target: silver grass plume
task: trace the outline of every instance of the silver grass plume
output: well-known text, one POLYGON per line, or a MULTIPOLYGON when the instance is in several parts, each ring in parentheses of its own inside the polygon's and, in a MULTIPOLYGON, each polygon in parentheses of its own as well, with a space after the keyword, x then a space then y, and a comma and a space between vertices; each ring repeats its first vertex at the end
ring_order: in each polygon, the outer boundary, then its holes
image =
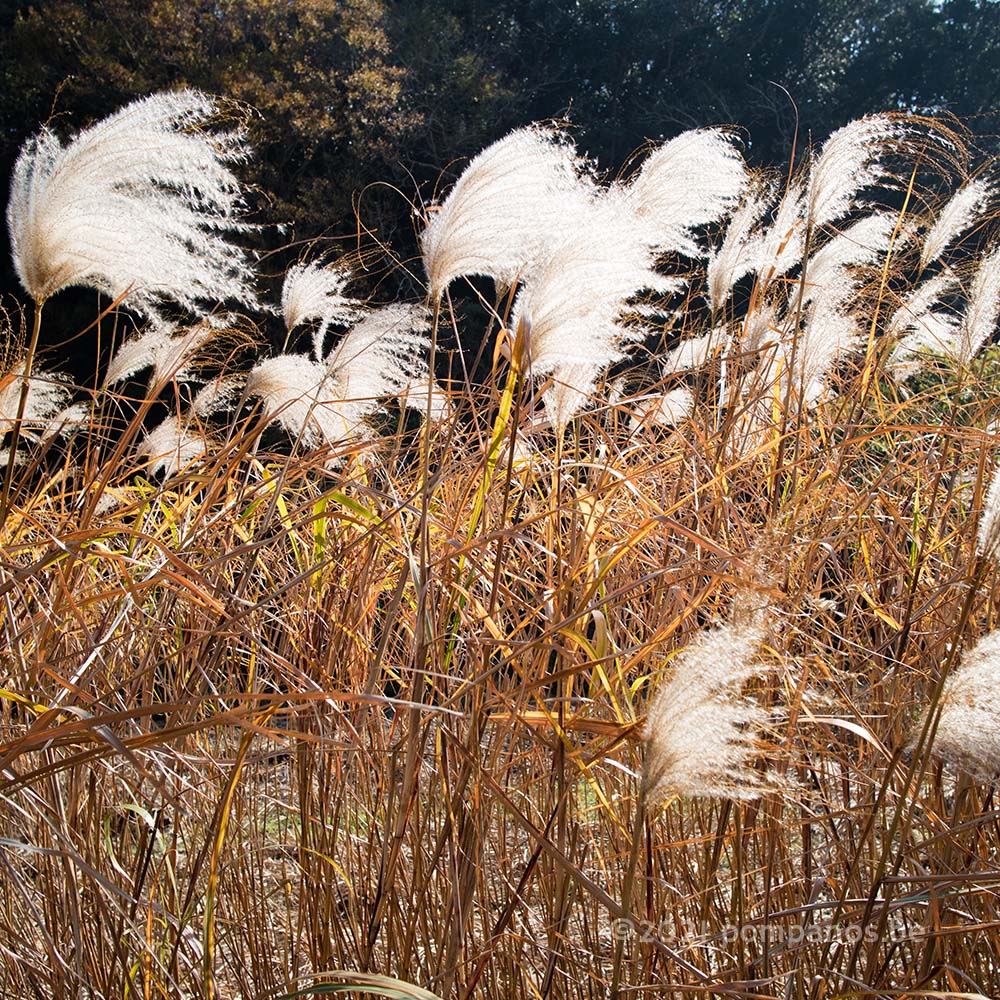
POLYGON ((855 287, 855 282, 841 272, 841 280, 839 284, 832 281, 824 288, 824 294, 811 303, 806 314, 792 364, 788 368, 796 389, 801 392, 802 403, 809 408, 816 405, 825 393, 825 379, 836 362, 845 355, 859 346, 860 329, 857 321, 850 311, 849 298, 855 287))
POLYGON ((305 447, 312 448, 366 435, 365 418, 377 409, 385 397, 406 393, 408 404, 420 408, 426 401, 426 380, 429 376, 423 354, 427 344, 427 316, 422 306, 390 305, 374 311, 348 332, 323 363, 298 355, 284 355, 258 362, 247 380, 247 395, 263 400, 265 421, 276 421, 291 435, 300 437, 305 447), (423 384, 424 396, 410 388, 423 384))
POLYGON ((136 457, 147 460, 148 472, 154 476, 170 477, 204 456, 211 450, 212 442, 205 429, 204 420, 228 406, 235 398, 243 382, 242 376, 217 379, 201 388, 184 414, 171 414, 147 434, 136 449, 136 457))
POLYGON ((552 375, 556 384, 545 395, 545 408, 552 423, 560 429, 578 412, 594 389, 598 377, 606 367, 623 356, 625 344, 641 338, 644 332, 622 322, 628 300, 644 290, 663 292, 677 289, 677 279, 664 278, 653 269, 653 254, 640 223, 624 203, 620 190, 612 189, 588 207, 574 232, 551 252, 543 264, 535 270, 518 295, 513 311, 512 328, 522 332, 528 369, 533 377, 552 375))
POLYGON ((904 128, 899 121, 888 115, 874 115, 850 122, 830 135, 811 166, 805 202, 805 216, 814 228, 840 220, 856 207, 859 192, 888 177, 889 173, 881 158, 892 141, 902 136, 904 128))
POLYGON ((146 459, 149 475, 169 478, 205 455, 209 447, 208 439, 198 425, 193 425, 172 413, 146 435, 136 450, 137 458, 146 459))
POLYGON ((671 677, 660 685, 650 704, 645 732, 646 752, 643 780, 647 806, 653 807, 671 795, 721 797, 748 799, 758 797, 768 786, 750 767, 755 755, 753 740, 756 732, 767 721, 765 712, 742 696, 746 683, 767 670, 756 658, 766 636, 766 619, 762 612, 742 620, 701 632, 673 658, 671 677))
MULTIPOLYGON (((940 715, 931 753, 981 781, 995 780, 1000 772, 1000 631, 994 631, 982 638, 963 654, 958 668, 945 680, 940 699, 940 715)), ((926 715, 915 731, 922 732, 926 715)))
POLYGON ((326 366, 303 355, 280 355, 257 363, 250 373, 246 387, 248 397, 261 399, 263 406, 263 418, 266 423, 276 422, 291 436, 300 439, 307 449, 345 439, 361 428, 354 428, 344 411, 342 402, 334 397, 326 366))
POLYGON ((709 361, 714 354, 728 347, 730 340, 729 332, 725 324, 721 324, 705 334, 684 339, 667 353, 664 359, 664 372, 674 373, 701 368, 709 361))
POLYGON ((1000 246, 997 246, 981 260, 969 292, 968 303, 962 319, 959 336, 958 361, 965 364, 971 361, 983 346, 994 334, 1000 314, 1000 246))
POLYGON ((934 354, 955 358, 959 349, 960 318, 950 313, 935 308, 944 296, 957 288, 957 279, 950 272, 929 278, 908 294, 891 316, 886 328, 886 337, 899 338, 886 361, 886 370, 899 383, 916 374, 934 354))
POLYGON ((483 150, 468 165, 443 203, 431 212, 420 240, 432 300, 439 300, 450 283, 460 276, 481 275, 492 278, 501 288, 511 288, 537 264, 551 245, 559 243, 571 230, 581 205, 585 205, 597 191, 573 145, 557 131, 536 125, 517 130, 483 150))
POLYGON ((992 479, 980 516, 977 537, 977 554, 996 563, 1000 554, 1000 468, 999 466, 992 479))
POLYGON ((758 261, 756 270, 765 283, 783 275, 801 262, 805 241, 805 227, 803 219, 804 201, 804 189, 800 183, 794 181, 786 191, 773 216, 772 222, 765 232, 758 248, 758 261))
POLYGON ((956 192, 940 212, 925 236, 921 252, 920 263, 921 269, 937 260, 948 246, 962 233, 983 216, 989 207, 994 191, 990 183, 981 179, 976 179, 969 182, 956 192))
POLYGON ((109 362, 104 381, 105 387, 132 377, 147 368, 152 368, 150 385, 158 386, 173 378, 180 380, 187 376, 186 365, 216 334, 217 330, 208 321, 202 321, 191 326, 185 331, 177 334, 175 325, 153 320, 138 336, 124 342, 109 362))
POLYGON ((802 303, 807 306, 803 323, 794 352, 786 344, 786 364, 794 385, 801 393, 802 402, 808 407, 814 406, 824 394, 826 376, 836 363, 859 345, 860 329, 851 309, 859 281, 852 269, 857 266, 874 263, 889 248, 897 218, 887 213, 876 213, 863 218, 826 242, 806 263, 803 276, 802 303))
POLYGON ((710 251, 707 269, 707 281, 710 307, 714 315, 721 309, 736 283, 744 276, 758 270, 763 239, 758 230, 773 194, 761 184, 749 188, 740 206, 733 213, 721 244, 710 251))
POLYGON ((93 287, 113 298, 125 295, 128 306, 150 317, 166 299, 197 314, 225 300, 256 309, 252 275, 245 252, 230 242, 228 236, 245 228, 239 220, 242 188, 230 165, 247 157, 242 128, 208 132, 207 127, 221 115, 218 101, 191 89, 156 94, 132 103, 73 137, 65 146, 47 127, 23 146, 13 172, 7 216, 15 268, 23 287, 39 304, 71 284, 93 287))
POLYGON ((636 401, 630 421, 630 429, 635 430, 641 427, 672 427, 682 423, 690 416, 694 408, 694 396, 690 389, 683 387, 669 390, 662 394, 645 397, 636 401))
MULTIPOLYGON (((67 409, 70 394, 66 377, 55 373, 36 372, 28 379, 26 400, 23 417, 24 427, 36 429, 43 438, 55 433, 66 421, 69 416, 67 409)), ((22 377, 10 373, 0 378, 0 439, 11 431, 15 423, 23 384, 22 377)))
POLYGON ((286 329, 289 333, 303 323, 317 321, 318 325, 313 336, 313 353, 316 360, 323 358, 326 333, 332 325, 346 326, 363 316, 367 310, 362 302, 343 295, 343 290, 353 276, 350 268, 342 263, 304 262, 291 266, 286 273, 281 294, 281 306, 286 329))
POLYGON ((803 301, 809 301, 823 296, 828 285, 839 286, 843 280, 845 268, 871 264, 888 251, 897 220, 892 213, 875 213, 864 217, 837 234, 811 255, 805 266, 803 301))
POLYGON ((698 227, 718 220, 737 203, 748 180, 748 173, 742 157, 734 145, 735 136, 721 129, 698 129, 685 132, 655 149, 646 156, 639 170, 624 188, 625 201, 647 229, 650 243, 661 251, 675 251, 690 257, 703 257, 704 252, 693 238, 692 231, 698 227))

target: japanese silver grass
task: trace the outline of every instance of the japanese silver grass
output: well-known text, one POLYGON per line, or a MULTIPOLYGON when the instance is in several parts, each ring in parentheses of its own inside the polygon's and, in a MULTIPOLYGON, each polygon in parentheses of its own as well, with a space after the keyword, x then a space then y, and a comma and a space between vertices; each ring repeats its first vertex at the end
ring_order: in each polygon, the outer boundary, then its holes
POLYGON ((893 141, 901 137, 905 130, 898 120, 886 115, 872 115, 849 123, 831 134, 812 163, 805 199, 805 217, 811 226, 818 227, 840 220, 855 209, 859 192, 889 177, 889 171, 882 159, 893 141))
POLYGON ((318 322, 317 327, 313 334, 313 353, 316 360, 323 358, 326 334, 331 326, 346 326, 362 317, 366 311, 364 303, 341 294, 353 275, 348 267, 340 263, 303 262, 290 267, 286 273, 282 289, 281 306, 286 329, 289 333, 303 323, 318 322))
POLYGON ((960 235, 983 216, 989 208, 994 192, 993 186, 985 180, 977 179, 970 181, 950 198, 926 233, 921 250, 920 264, 922 268, 937 260, 948 246, 960 235))
POLYGON ((754 736, 767 719, 765 712, 743 696, 745 684, 768 669, 756 659, 766 635, 763 617, 758 614, 746 622, 733 623, 701 632, 672 659, 670 677, 660 685, 650 703, 645 731, 646 755, 643 778, 646 805, 653 807, 672 795, 748 799, 758 797, 768 785, 750 768, 755 756, 754 736))
POLYGON ((165 302, 172 302, 196 314, 227 300, 252 309, 258 306, 246 253, 228 239, 246 227, 238 220, 243 189, 229 165, 246 158, 243 130, 207 131, 207 126, 221 114, 219 102, 195 90, 159 93, 132 103, 77 135, 64 146, 47 127, 24 145, 14 168, 7 214, 15 269, 24 288, 39 304, 70 284, 93 287, 115 299, 124 296, 129 307, 150 317, 165 302))
POLYGON ((704 224, 717 221, 737 204, 748 180, 748 173, 742 157, 734 145, 735 136, 720 129, 699 129, 686 132, 657 147, 646 156, 637 172, 624 188, 624 200, 647 230, 649 241, 660 251, 675 251, 690 257, 704 256, 704 251, 693 238, 693 231, 704 224))
POLYGON ((665 292, 677 289, 678 281, 660 276, 653 268, 653 253, 646 240, 642 226, 624 202, 620 191, 613 189, 591 204, 572 235, 555 248, 522 288, 513 308, 512 328, 522 333, 527 368, 533 377, 553 375, 557 383, 546 393, 545 404, 550 419, 559 429, 580 410, 606 367, 623 356, 626 344, 642 338, 643 331, 623 322, 629 299, 643 291, 665 292))
POLYGON ((515 131, 484 150, 471 161, 442 204, 431 212, 420 240, 432 301, 439 300, 450 283, 458 277, 476 275, 490 276, 501 288, 511 288, 572 230, 579 209, 595 196, 596 189, 574 147, 558 132, 538 125, 515 131))
POLYGON ((1000 312, 1000 246, 997 246, 980 261, 968 295, 968 303, 962 318, 959 336, 958 359, 963 364, 970 362, 995 332, 1000 312))
MULTIPOLYGON (((993 781, 1000 775, 1000 631, 994 631, 982 638, 963 654, 958 667, 944 682, 940 700, 940 714, 931 752, 954 767, 967 772, 979 781, 993 781)), ((921 733, 927 715, 914 730, 921 733)))

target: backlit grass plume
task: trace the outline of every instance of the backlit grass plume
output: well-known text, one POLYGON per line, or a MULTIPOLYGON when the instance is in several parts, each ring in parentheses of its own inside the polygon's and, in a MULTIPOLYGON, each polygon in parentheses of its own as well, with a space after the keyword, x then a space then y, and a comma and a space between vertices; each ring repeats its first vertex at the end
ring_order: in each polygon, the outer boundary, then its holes
POLYGON ((450 283, 460 276, 478 275, 490 277, 502 288, 511 288, 545 255, 547 248, 560 242, 574 226, 578 209, 594 196, 593 184, 574 147, 557 131, 541 126, 532 126, 515 131, 482 151, 470 162, 443 203, 432 212, 420 240, 432 300, 439 300, 450 283))
POLYGON ((766 785, 749 767, 754 757, 753 737, 766 718, 764 711, 741 695, 747 682, 767 669, 755 658, 766 637, 765 617, 760 612, 744 620, 701 632, 673 658, 671 676, 660 687, 651 701, 645 733, 646 758, 643 778, 647 805, 654 806, 672 794, 687 796, 716 796, 747 799, 759 796, 766 785))
POLYGON ((313 336, 313 354, 318 361, 323 357, 326 334, 332 325, 345 326, 363 316, 366 310, 362 302, 341 294, 353 275, 348 267, 340 263, 305 262, 292 265, 286 273, 282 289, 281 308, 288 333, 301 324, 316 321, 318 325, 313 336))
MULTIPOLYGON (((945 682, 940 699, 941 711, 932 748, 934 755, 984 781, 996 779, 1000 770, 1000 630, 989 633, 964 653, 957 669, 945 682)), ((918 725, 914 732, 919 732, 922 727, 918 725)))
POLYGON ((661 251, 676 251, 690 257, 700 257, 704 253, 692 236, 692 231, 698 227, 718 220, 737 203, 748 180, 748 174, 742 158, 734 146, 734 136, 720 129, 700 129, 686 132, 656 148, 646 156, 638 172, 624 188, 626 201, 631 209, 649 230, 649 240, 661 251))
POLYGON ((426 407, 428 370, 423 354, 427 344, 427 320, 423 307, 408 305, 389 305, 376 310, 351 329, 322 363, 300 355, 282 355, 257 363, 247 381, 247 394, 264 402, 264 420, 278 422, 289 434, 300 439, 305 447, 310 448, 367 435, 365 420, 388 397, 403 395, 407 405, 420 409, 426 407), (424 386, 421 391, 411 391, 416 384, 424 386))
POLYGON ((109 363, 105 377, 105 385, 111 385, 132 377, 147 368, 152 368, 151 385, 156 386, 171 378, 184 378, 186 366, 192 357, 204 347, 217 331, 208 322, 201 322, 180 333, 175 333, 172 325, 154 322, 137 336, 123 343, 109 363))
POLYGON ((163 302, 172 302, 197 314, 225 300, 256 307, 252 273, 245 253, 228 239, 240 229, 241 186, 230 165, 247 156, 242 129, 207 130, 221 114, 218 101, 192 89, 156 94, 133 102, 64 143, 47 127, 24 145, 14 168, 7 214, 15 269, 24 288, 38 304, 72 284, 93 287, 115 299, 122 296, 135 311, 152 316, 163 302))
POLYGON ((622 322, 628 299, 645 290, 664 292, 677 289, 679 280, 660 275, 653 267, 654 255, 644 229, 619 189, 610 189, 581 215, 574 231, 553 250, 525 284, 515 304, 511 327, 521 330, 528 368, 533 376, 552 375, 554 385, 545 395, 545 408, 552 423, 561 428, 585 404, 601 372, 623 355, 624 345, 641 338, 645 331, 622 322))

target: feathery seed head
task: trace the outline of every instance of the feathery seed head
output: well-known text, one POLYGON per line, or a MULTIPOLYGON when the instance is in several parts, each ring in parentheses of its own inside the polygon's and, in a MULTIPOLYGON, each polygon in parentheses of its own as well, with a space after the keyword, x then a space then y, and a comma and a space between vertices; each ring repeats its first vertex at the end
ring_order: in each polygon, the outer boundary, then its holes
POLYGON ((921 252, 920 264, 922 268, 937 260, 948 246, 963 232, 984 215, 989 208, 994 192, 993 186, 985 180, 975 179, 963 186, 948 202, 943 208, 925 236, 921 252))
POLYGON ((642 291, 674 291, 678 286, 677 279, 664 278, 653 269, 653 253, 634 214, 626 208, 620 190, 611 189, 584 212, 575 231, 552 251, 524 285, 513 307, 512 328, 523 331, 528 368, 533 376, 553 374, 556 382, 545 404, 554 423, 560 428, 584 405, 601 371, 622 356, 624 345, 641 337, 643 333, 621 322, 628 300, 642 291))
POLYGON ((165 299, 197 314, 227 299, 254 309, 258 306, 245 253, 228 241, 228 235, 246 228, 238 219, 242 190, 229 165, 246 157, 242 130, 208 132, 205 127, 219 116, 217 101, 192 89, 156 94, 134 102, 78 134, 65 147, 47 127, 23 146, 13 172, 7 216, 15 268, 25 290, 39 303, 71 284, 93 287, 116 299, 123 294, 132 309, 151 317, 165 299))
POLYGON ((707 276, 710 306, 714 314, 722 307, 736 283, 747 274, 756 271, 760 265, 760 254, 763 237, 757 230, 773 194, 761 183, 750 188, 739 208, 733 213, 721 244, 717 249, 713 248, 709 253, 707 276))
POLYGON ((364 304, 341 293, 353 276, 348 266, 338 263, 326 265, 319 262, 294 264, 286 273, 281 294, 281 306, 286 328, 289 332, 302 323, 318 321, 319 325, 314 335, 314 354, 317 360, 322 359, 325 335, 331 325, 345 326, 363 316, 366 310, 364 304))
MULTIPOLYGON (((422 353, 426 345, 427 316, 422 306, 392 305, 373 311, 346 334, 324 362, 314 362, 304 356, 284 355, 258 362, 247 380, 247 395, 263 400, 265 421, 277 421, 291 435, 300 437, 307 448, 367 435, 364 421, 385 397, 397 395, 430 376, 422 353)), ((413 406, 419 403, 418 393, 407 396, 413 406)))
POLYGON ((815 228, 842 219, 855 207, 859 192, 889 176, 889 171, 881 159, 893 140, 900 138, 905 130, 899 121, 888 115, 872 115, 849 123, 830 135, 811 167, 806 203, 806 216, 815 228))
POLYGON ((432 300, 439 300, 450 283, 460 276, 483 275, 510 289, 545 255, 546 248, 561 241, 571 231, 576 214, 595 196, 596 188, 571 142, 555 130, 533 125, 516 131, 483 150, 468 165, 443 203, 430 216, 420 240, 432 300))
POLYGON ((1000 316, 1000 247, 999 245, 981 259, 969 293, 968 304, 961 323, 958 361, 967 365, 993 336, 1000 316))
MULTIPOLYGON (((945 682, 941 696, 941 712, 932 748, 935 755, 982 781, 994 780, 1000 772, 1000 631, 994 631, 979 640, 977 644, 965 652, 957 669, 945 682)), ((916 732, 922 731, 922 723, 916 727, 916 732)))
POLYGON ((638 400, 630 421, 630 428, 634 430, 640 427, 649 427, 653 426, 672 427, 681 423, 691 415, 694 407, 694 396, 690 389, 682 387, 670 390, 662 394, 638 400))
POLYGON ((695 796, 757 797, 765 788, 764 782, 748 768, 754 756, 752 741, 754 733, 765 720, 763 711, 741 696, 748 680, 768 669, 754 660, 766 636, 765 617, 758 614, 745 623, 727 625, 701 632, 673 658, 671 677, 659 687, 650 704, 645 732, 646 756, 643 779, 648 805, 654 806, 672 794, 695 796))
POLYGON ((996 562, 1000 553, 1000 467, 998 467, 991 482, 980 517, 977 539, 977 551, 979 555, 996 562))
MULTIPOLYGON (((44 435, 56 423, 58 414, 66 408, 70 395, 65 376, 54 373, 35 372, 28 380, 28 389, 23 416, 25 427, 37 427, 44 435)), ((11 430, 16 420, 24 379, 11 371, 0 377, 0 439, 11 430)))
POLYGON ((148 472, 153 476, 162 476, 169 478, 204 455, 208 449, 208 441, 197 426, 191 426, 176 415, 171 415, 150 431, 136 449, 136 457, 148 459, 148 472))
POLYGON ((104 381, 105 387, 129 378, 146 368, 152 368, 151 386, 161 385, 171 378, 182 379, 186 376, 185 366, 191 359, 218 332, 207 322, 199 322, 180 334, 175 334, 173 325, 154 321, 137 336, 123 343, 109 363, 104 381))
POLYGON ((660 146, 647 155, 638 172, 624 188, 626 201, 632 210, 648 229, 650 242, 660 251, 677 251, 691 258, 705 255, 690 235, 696 227, 718 220, 737 203, 748 180, 748 173, 742 157, 734 145, 735 136, 718 128, 687 131, 660 146))

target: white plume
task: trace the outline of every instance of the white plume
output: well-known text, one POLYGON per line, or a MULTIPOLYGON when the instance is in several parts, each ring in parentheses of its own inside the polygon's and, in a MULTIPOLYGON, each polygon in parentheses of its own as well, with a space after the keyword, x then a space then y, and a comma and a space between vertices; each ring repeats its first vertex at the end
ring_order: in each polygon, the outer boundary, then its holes
POLYGON ((710 306, 713 313, 719 312, 734 286, 742 277, 759 269, 763 236, 757 230, 771 199, 771 192, 761 185, 749 191, 739 208, 733 213, 721 245, 710 251, 707 272, 707 278, 710 306))
POLYGON ((208 132, 205 127, 220 114, 217 101, 191 89, 157 94, 136 101, 80 133, 65 146, 46 128, 24 145, 14 168, 7 214, 15 268, 23 286, 40 303, 69 285, 91 286, 114 298, 125 295, 127 304, 138 312, 154 316, 160 303, 167 299, 197 314, 227 299, 251 308, 257 306, 246 254, 227 239, 230 234, 245 228, 238 220, 242 188, 228 165, 246 157, 242 130, 208 132))
POLYGON ((939 258, 948 245, 977 220, 983 216, 988 208, 994 192, 991 184, 984 180, 978 179, 969 182, 952 197, 940 212, 936 220, 925 236, 920 259, 921 267, 925 267, 939 258))
POLYGON ((705 253, 692 238, 692 229, 718 220, 737 203, 748 179, 745 163, 734 145, 735 136, 720 129, 699 129, 686 132, 663 144, 647 155, 639 171, 624 188, 626 203, 648 229, 650 242, 660 251, 677 251, 689 257, 702 257, 705 253))
POLYGON ((363 316, 366 310, 363 303, 341 294, 353 276, 348 266, 338 263, 325 265, 317 262, 295 264, 286 271, 281 298, 281 305, 286 328, 289 332, 303 323, 315 321, 319 323, 313 338, 313 353, 317 360, 323 357, 323 347, 327 330, 333 325, 345 326, 363 316))
POLYGON ((176 335, 174 325, 153 321, 138 336, 123 343, 109 363, 104 382, 106 386, 130 378, 146 368, 153 368, 150 385, 157 386, 172 378, 181 379, 186 376, 185 365, 217 332, 209 322, 202 321, 176 335))
POLYGON ((546 408, 555 426, 562 427, 584 404, 603 369, 623 356, 624 345, 641 337, 642 332, 621 323, 628 299, 644 290, 663 291, 675 289, 676 280, 663 278, 652 267, 652 251, 634 214, 623 204, 620 190, 613 189, 591 205, 581 226, 554 250, 523 287, 515 303, 511 327, 522 330, 531 375, 554 375, 556 384, 546 397, 546 408))
POLYGON ((886 178, 889 172, 881 159, 891 141, 902 135, 903 127, 889 115, 873 115, 849 123, 831 134, 823 146, 810 171, 805 214, 812 226, 817 227, 838 221, 855 208, 859 191, 886 178))
POLYGON ((324 362, 315 362, 301 355, 283 355, 257 363, 247 380, 247 395, 263 400, 265 421, 277 421, 292 436, 300 437, 305 446, 311 448, 367 434, 364 419, 375 410, 385 397, 408 393, 407 404, 420 408, 427 401, 410 387, 423 381, 426 394, 427 365, 422 353, 427 344, 427 318, 423 307, 408 305, 388 305, 371 313, 346 334, 324 362))
POLYGON ((420 240, 432 299, 439 299, 454 278, 472 275, 486 275, 505 288, 514 287, 546 253, 548 248, 564 239, 573 228, 579 209, 594 197, 596 190, 573 146, 558 132, 535 125, 515 131, 487 148, 472 160, 440 207, 432 212, 420 240))
POLYGON ((148 472, 153 476, 162 475, 169 478, 204 455, 209 447, 208 440, 198 425, 175 415, 170 415, 146 435, 136 450, 137 457, 148 459, 148 472))
POLYGON ((969 293, 968 304, 962 320, 958 360, 963 363, 971 361, 983 346, 994 334, 1000 313, 1000 245, 984 256, 979 265, 969 293))

